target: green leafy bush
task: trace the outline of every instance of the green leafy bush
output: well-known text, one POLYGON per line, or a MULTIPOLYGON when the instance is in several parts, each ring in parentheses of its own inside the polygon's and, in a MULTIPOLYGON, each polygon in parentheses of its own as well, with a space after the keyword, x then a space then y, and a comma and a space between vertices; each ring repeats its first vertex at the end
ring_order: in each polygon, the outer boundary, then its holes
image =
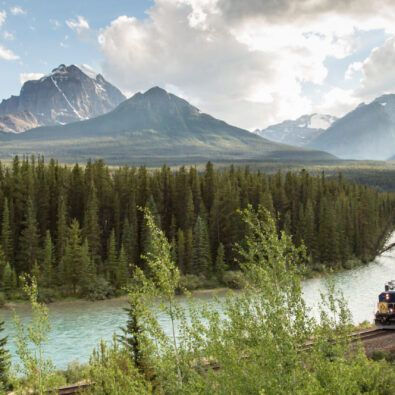
POLYGON ((3 307, 5 304, 6 300, 5 296, 3 292, 0 292, 0 307, 3 307))
POLYGON ((223 283, 228 287, 232 289, 241 289, 243 288, 245 284, 245 280, 242 272, 240 271, 228 271, 224 274, 223 279, 223 283))
POLYGON ((82 296, 87 299, 92 301, 97 300, 103 300, 111 297, 115 295, 115 289, 107 280, 102 277, 97 277, 92 283, 86 290, 82 296))
POLYGON ((195 275, 196 274, 185 274, 187 275, 183 275, 180 277, 179 288, 178 287, 179 292, 183 290, 184 289, 186 289, 190 291, 195 290, 201 288, 203 288, 204 284, 204 277, 195 275))

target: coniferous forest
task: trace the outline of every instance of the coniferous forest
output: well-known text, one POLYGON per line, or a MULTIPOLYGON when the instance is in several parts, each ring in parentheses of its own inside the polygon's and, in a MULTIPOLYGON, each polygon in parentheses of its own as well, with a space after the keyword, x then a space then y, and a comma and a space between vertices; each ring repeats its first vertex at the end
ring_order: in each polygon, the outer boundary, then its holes
POLYGON ((44 158, 15 158, 11 164, 0 166, 1 249, 0 253, 1 283, 7 298, 15 298, 21 294, 18 277, 23 273, 35 275, 45 300, 68 295, 97 299, 117 294, 127 283, 135 266, 147 270, 142 256, 150 252, 151 236, 141 208, 148 207, 158 225, 164 232, 172 246, 173 258, 183 276, 184 285, 188 287, 230 285, 238 269, 234 246, 243 240, 246 229, 238 210, 261 205, 277 218, 278 230, 286 230, 297 246, 305 242, 308 258, 306 264, 310 274, 328 269, 350 268, 357 262, 366 262, 374 257, 381 246, 395 206, 395 195, 388 193, 380 193, 371 188, 347 182, 340 174, 337 178, 327 179, 324 174, 312 177, 304 170, 297 173, 279 173, 269 176, 261 172, 232 166, 217 171, 209 161, 202 172, 193 167, 182 167, 175 171, 166 166, 158 170, 125 166, 117 169, 108 168, 103 161, 89 162, 85 165, 64 166, 52 160, 45 164, 44 158))

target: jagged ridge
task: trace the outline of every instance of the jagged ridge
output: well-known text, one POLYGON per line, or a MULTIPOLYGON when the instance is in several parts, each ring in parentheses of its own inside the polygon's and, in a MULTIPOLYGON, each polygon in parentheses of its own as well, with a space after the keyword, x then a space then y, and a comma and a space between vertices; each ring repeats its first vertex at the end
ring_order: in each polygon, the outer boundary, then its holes
POLYGON ((90 73, 84 67, 85 73, 75 65, 67 66, 62 64, 47 75, 37 80, 28 81, 23 84, 19 96, 12 96, 0 103, 0 130, 17 132, 21 132, 42 125, 65 124, 98 116, 108 112, 125 100, 125 96, 115 87, 106 81, 101 74, 97 74, 94 79, 94 74, 90 73), (12 116, 13 122, 5 120, 1 116, 12 116), (27 122, 26 114, 30 114, 31 122, 27 122), (6 124, 6 128, 2 128, 2 122, 6 124))

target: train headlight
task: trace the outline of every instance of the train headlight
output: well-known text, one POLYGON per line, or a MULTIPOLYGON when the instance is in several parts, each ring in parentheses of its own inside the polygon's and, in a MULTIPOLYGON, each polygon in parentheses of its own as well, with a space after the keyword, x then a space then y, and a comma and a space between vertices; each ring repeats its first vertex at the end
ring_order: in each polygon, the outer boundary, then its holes
POLYGON ((387 293, 385 297, 387 299, 385 300, 390 300, 390 294, 387 293))

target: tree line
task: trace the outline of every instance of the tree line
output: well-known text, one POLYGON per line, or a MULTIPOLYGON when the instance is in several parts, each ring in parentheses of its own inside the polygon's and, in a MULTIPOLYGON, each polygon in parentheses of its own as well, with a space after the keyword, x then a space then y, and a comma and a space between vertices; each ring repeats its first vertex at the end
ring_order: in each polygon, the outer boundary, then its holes
POLYGON ((243 292, 233 293, 210 302, 187 297, 182 304, 175 294, 182 276, 173 259, 173 248, 148 209, 143 211, 151 236, 151 251, 144 256, 145 271, 136 266, 128 288, 129 293, 128 320, 121 336, 114 335, 112 342, 101 341, 92 353, 88 363, 81 365, 75 362, 65 371, 57 371, 44 353, 51 327, 48 307, 38 301, 37 279, 25 276, 24 290, 29 298, 33 311, 32 323, 26 327, 14 316, 17 350, 21 363, 8 365, 9 356, 4 348, 6 339, 0 339, 0 390, 13 390, 15 394, 58 392, 55 389, 68 383, 85 382, 85 394, 240 394, 392 394, 395 385, 394 356, 389 353, 377 353, 368 358, 362 345, 352 334, 351 314, 342 295, 338 293, 330 280, 321 294, 317 319, 311 316, 303 298, 301 272, 306 251, 304 246, 295 247, 291 237, 283 231, 279 233, 275 219, 261 205, 255 211, 250 206, 239 213, 246 227, 245 242, 236 246, 245 284, 243 292), (160 321, 166 316, 172 329, 170 334, 164 331, 160 321))
POLYGON ((158 227, 163 230, 172 247, 173 258, 182 275, 195 275, 201 278, 222 280, 226 270, 238 270, 234 246, 242 241, 245 235, 245 224, 238 213, 249 205, 256 208, 260 205, 268 210, 277 220, 278 228, 291 235, 296 245, 306 244, 308 254, 307 266, 312 270, 350 266, 355 259, 367 261, 376 254, 378 240, 386 228, 395 204, 394 194, 379 193, 374 189, 348 182, 340 174, 336 179, 309 175, 306 171, 281 173, 268 176, 264 172, 232 167, 216 170, 210 161, 201 172, 195 167, 172 169, 165 165, 161 169, 149 170, 145 166, 110 168, 101 160, 71 166, 61 165, 52 159, 47 164, 42 157, 21 158, 15 157, 11 165, 0 164, 0 217, 1 221, 0 280, 7 297, 13 296, 18 288, 18 276, 23 273, 33 274, 37 278, 42 289, 59 289, 63 295, 76 295, 100 298, 125 286, 135 267, 149 270, 141 256, 150 252, 152 246, 150 233, 141 208, 148 207, 158 227))

